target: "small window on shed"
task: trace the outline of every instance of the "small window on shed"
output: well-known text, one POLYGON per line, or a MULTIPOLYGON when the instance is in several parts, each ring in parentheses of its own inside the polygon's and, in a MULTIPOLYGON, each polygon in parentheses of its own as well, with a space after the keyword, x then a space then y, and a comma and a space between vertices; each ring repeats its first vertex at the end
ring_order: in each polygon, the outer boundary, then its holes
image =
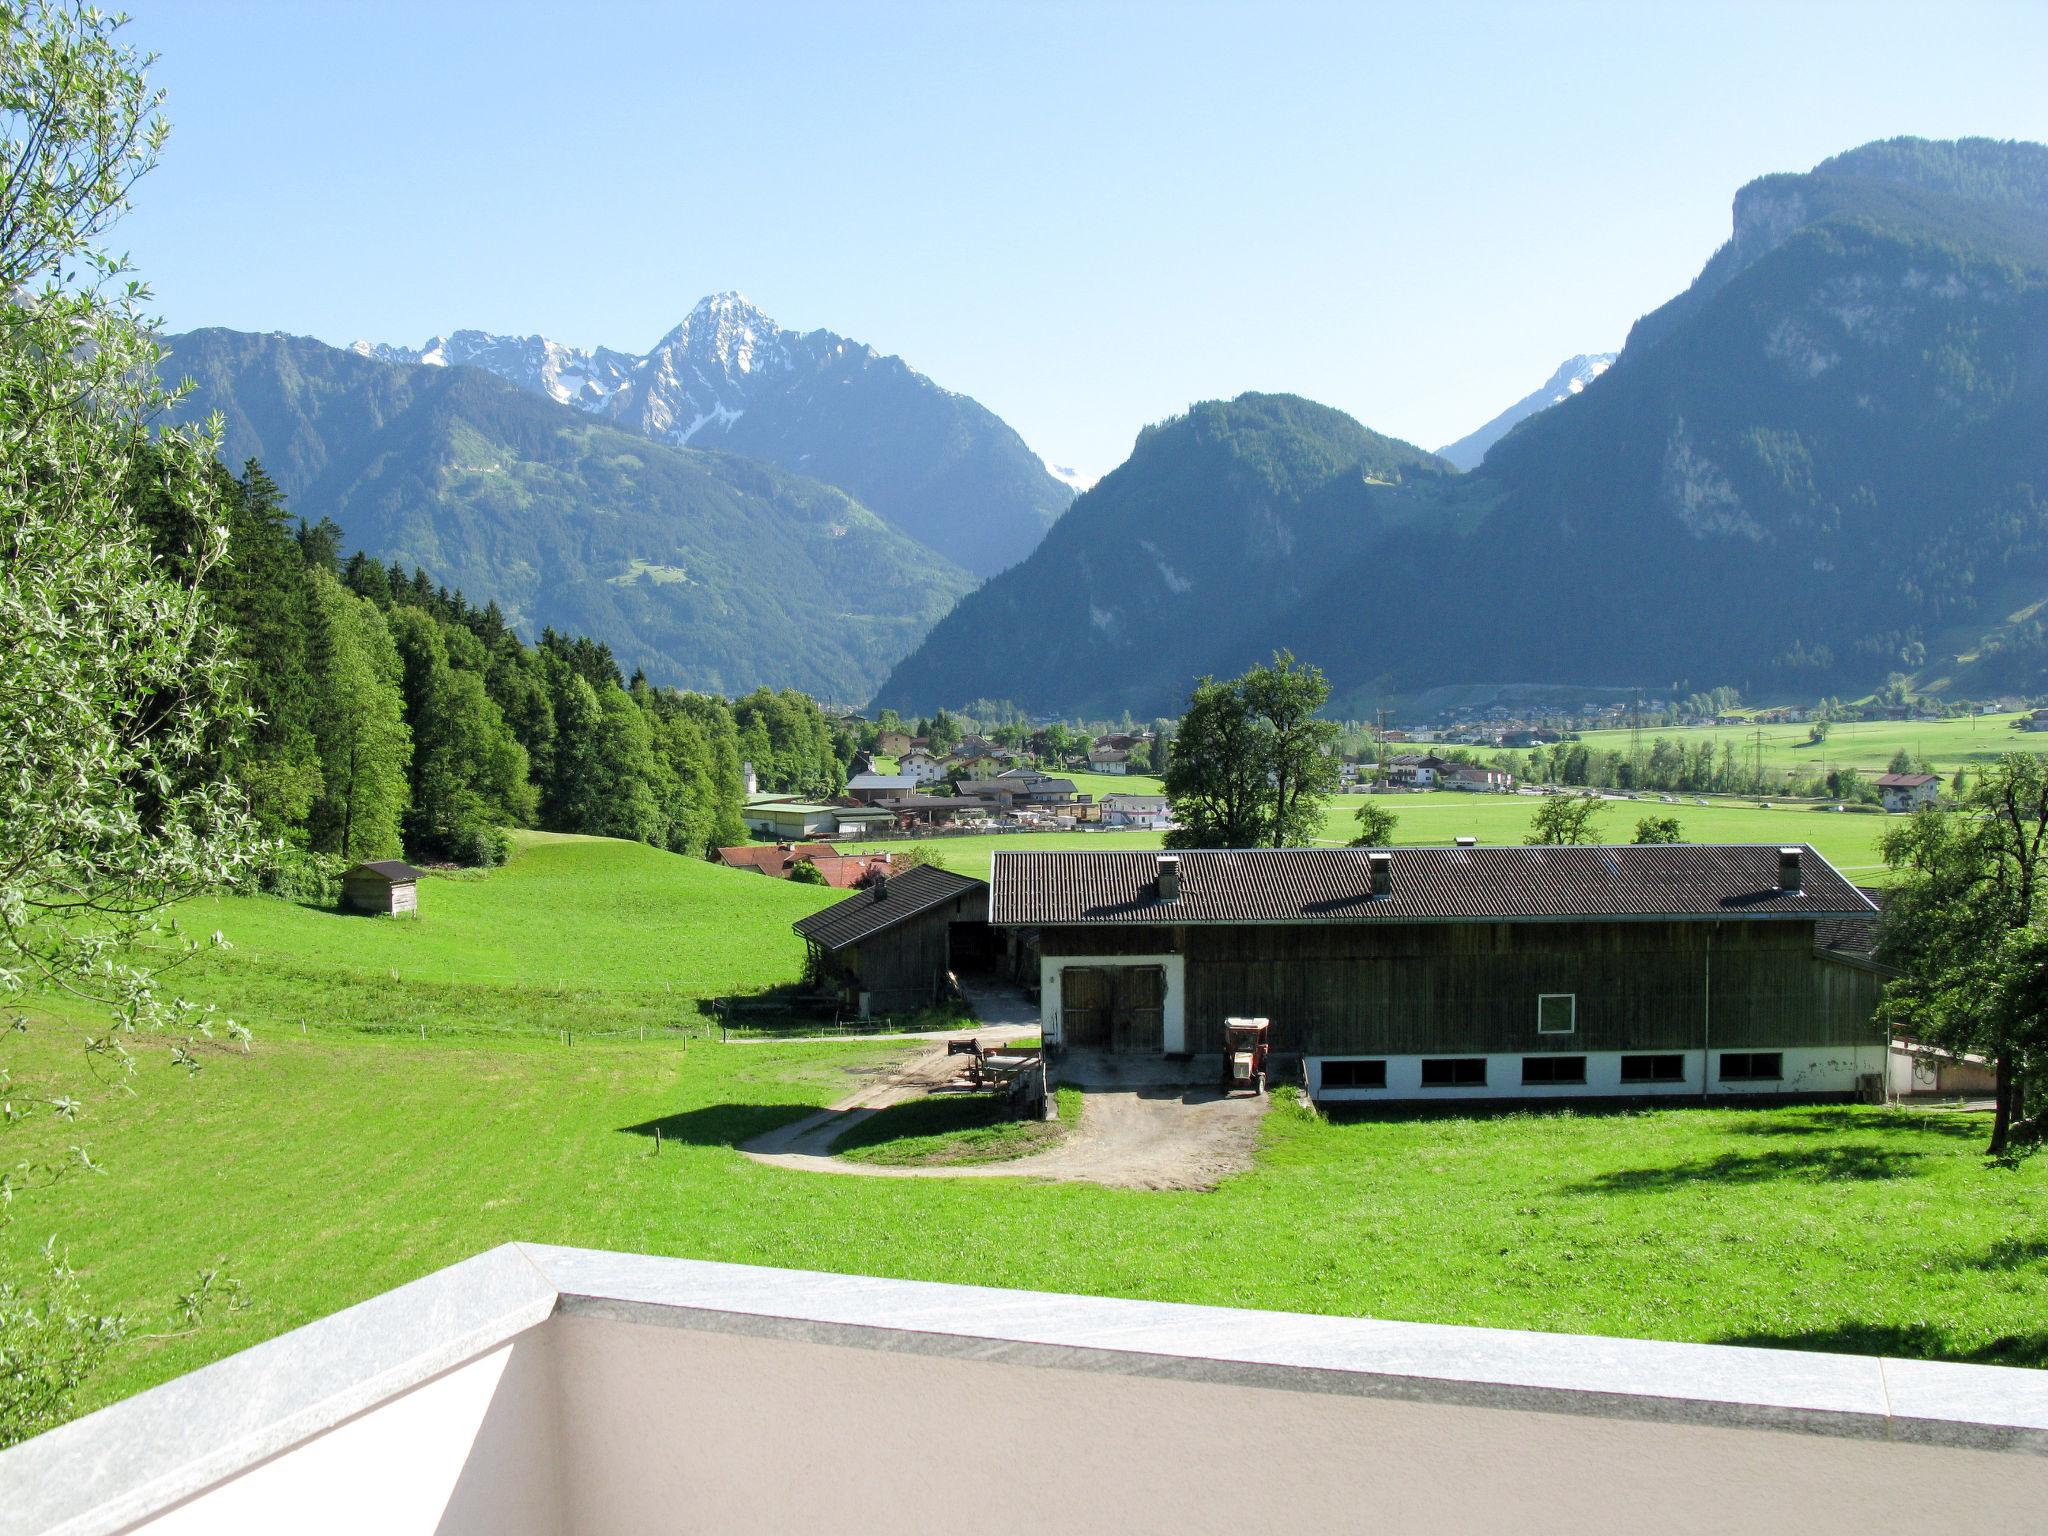
POLYGON ((1387 1063, 1382 1059, 1327 1059, 1322 1062, 1320 1083, 1323 1089, 1350 1088, 1385 1088, 1387 1079, 1387 1063))
POLYGON ((1421 1062, 1421 1087, 1484 1086, 1487 1081, 1485 1058, 1463 1058, 1426 1059, 1421 1062))
POLYGON ((1540 994, 1538 1000, 1537 1030, 1541 1034, 1570 1034, 1575 1032, 1575 994, 1540 994))
POLYGON ((1659 1054, 1625 1055, 1621 1058, 1619 1079, 1623 1084, 1646 1083, 1682 1082, 1684 1078, 1684 1057, 1678 1053, 1659 1054))
POLYGON ((1721 1081, 1777 1081, 1782 1079, 1782 1052, 1723 1052, 1720 1057, 1719 1076, 1721 1081))
POLYGON ((1522 1059, 1522 1082, 1524 1086, 1545 1085, 1583 1085, 1586 1081, 1586 1058, 1582 1056, 1531 1056, 1522 1059))

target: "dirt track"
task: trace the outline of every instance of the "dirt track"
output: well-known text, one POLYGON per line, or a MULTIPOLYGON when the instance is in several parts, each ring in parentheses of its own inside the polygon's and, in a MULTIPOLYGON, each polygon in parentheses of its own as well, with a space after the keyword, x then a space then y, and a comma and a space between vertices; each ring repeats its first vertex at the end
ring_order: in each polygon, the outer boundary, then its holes
POLYGON ((1170 1064, 1076 1055, 1063 1064, 1062 1079, 1083 1088, 1087 1098, 1080 1124, 1067 1141, 1049 1151, 1001 1163, 948 1167, 891 1167, 851 1162, 832 1156, 829 1149, 844 1133, 882 1107, 922 1094, 953 1074, 942 1046, 911 1055, 883 1077, 835 1105, 748 1143, 740 1149, 758 1162, 800 1170, 877 1177, 1018 1177, 1082 1181, 1127 1188, 1196 1190, 1213 1188, 1225 1176, 1250 1166, 1267 1100, 1247 1095, 1223 1097, 1211 1086, 1188 1086, 1170 1064))

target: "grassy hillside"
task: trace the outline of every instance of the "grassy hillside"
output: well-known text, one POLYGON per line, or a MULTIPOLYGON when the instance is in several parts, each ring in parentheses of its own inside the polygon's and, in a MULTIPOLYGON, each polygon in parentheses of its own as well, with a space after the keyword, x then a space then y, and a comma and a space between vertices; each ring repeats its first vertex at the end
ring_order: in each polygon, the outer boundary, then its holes
MULTIPOLYGON (((0 1247, 19 1255, 57 1233, 100 1305, 128 1313, 133 1333, 85 1404, 109 1401, 495 1244, 515 1239, 948 1281, 1447 1322, 2048 1363, 2047 1166, 1986 1167, 1979 1118, 1870 1109, 1678 1110, 1326 1125, 1282 1105, 1268 1119, 1257 1167, 1210 1195, 1112 1190, 1089 1186, 835 1178, 758 1166, 733 1147, 846 1093, 900 1044, 733 1044, 632 1032, 684 989, 774 980, 794 964, 785 919, 829 895, 602 840, 545 839, 486 882, 429 881, 419 923, 340 918, 267 901, 195 904, 188 918, 222 922, 242 945, 183 990, 241 1009, 258 1029, 250 1051, 203 1046, 196 1076, 146 1046, 135 1082, 88 1089, 80 1122, 29 1121, 10 1149, 28 1160, 85 1144, 100 1167, 19 1200, 0 1247), (174 1303, 200 1270, 225 1261, 247 1304, 190 1326, 174 1303), (513 1029, 568 1016, 585 1022, 575 1045, 513 1029)), ((85 1084, 73 1012, 31 998, 32 1029, 10 1048, 18 1082, 85 1084)))
POLYGON ((418 919, 377 919, 311 909, 262 897, 222 897, 186 903, 177 916, 194 933, 224 932, 234 947, 179 972, 179 989, 206 998, 273 1039, 282 1028, 398 1034, 471 1034, 636 1031, 695 1019, 695 999, 797 978, 803 951, 789 924, 833 900, 831 891, 722 868, 629 842, 522 832, 514 861, 486 879, 431 876, 422 884, 418 919))

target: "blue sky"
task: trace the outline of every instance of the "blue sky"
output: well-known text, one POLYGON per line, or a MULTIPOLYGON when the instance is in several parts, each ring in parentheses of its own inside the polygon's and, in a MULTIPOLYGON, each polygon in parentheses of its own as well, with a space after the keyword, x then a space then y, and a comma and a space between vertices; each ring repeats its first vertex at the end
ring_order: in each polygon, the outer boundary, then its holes
POLYGON ((165 322, 409 342, 465 326, 643 350, 708 292, 738 288, 786 326, 831 329, 874 345, 995 409, 1050 458, 1099 474, 1123 459, 1138 428, 1206 399, 1258 388, 1302 393, 1429 448, 1460 435, 1539 383, 1568 354, 1617 347, 1633 319, 1683 287, 1726 234, 1729 200, 1741 182, 1891 134, 2048 139, 2048 4, 1281 5, 773 5, 132 2, 135 42, 158 53, 175 133, 118 237, 152 284, 165 322))

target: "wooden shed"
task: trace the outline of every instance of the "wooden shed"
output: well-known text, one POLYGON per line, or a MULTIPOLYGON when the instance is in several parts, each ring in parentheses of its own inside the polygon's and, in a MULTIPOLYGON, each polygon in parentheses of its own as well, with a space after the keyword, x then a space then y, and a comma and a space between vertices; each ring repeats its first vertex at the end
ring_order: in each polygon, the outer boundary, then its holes
POLYGON ((936 866, 915 866, 896 875, 877 869, 865 890, 792 925, 808 946, 812 975, 837 989, 848 1007, 862 1016, 913 1011, 934 1004, 945 996, 958 954, 987 950, 988 885, 936 866))
POLYGON ((417 883, 423 876, 423 872, 400 860, 376 860, 357 864, 344 873, 342 884, 342 905, 344 909, 383 915, 413 914, 417 912, 417 883))
POLYGON ((1270 1017, 1275 1051, 1300 1058, 1310 1089, 1323 1099, 1398 1100, 1758 1095, 1853 1096, 1884 1068, 1885 1038, 1874 1017, 1884 977, 1840 952, 1834 929, 1876 921, 1877 907, 1808 846, 1663 846, 1029 852, 995 854, 991 921, 1039 934, 1043 1025, 1049 1042, 1129 1053, 1200 1055, 1219 1052, 1226 1018, 1270 1017))

